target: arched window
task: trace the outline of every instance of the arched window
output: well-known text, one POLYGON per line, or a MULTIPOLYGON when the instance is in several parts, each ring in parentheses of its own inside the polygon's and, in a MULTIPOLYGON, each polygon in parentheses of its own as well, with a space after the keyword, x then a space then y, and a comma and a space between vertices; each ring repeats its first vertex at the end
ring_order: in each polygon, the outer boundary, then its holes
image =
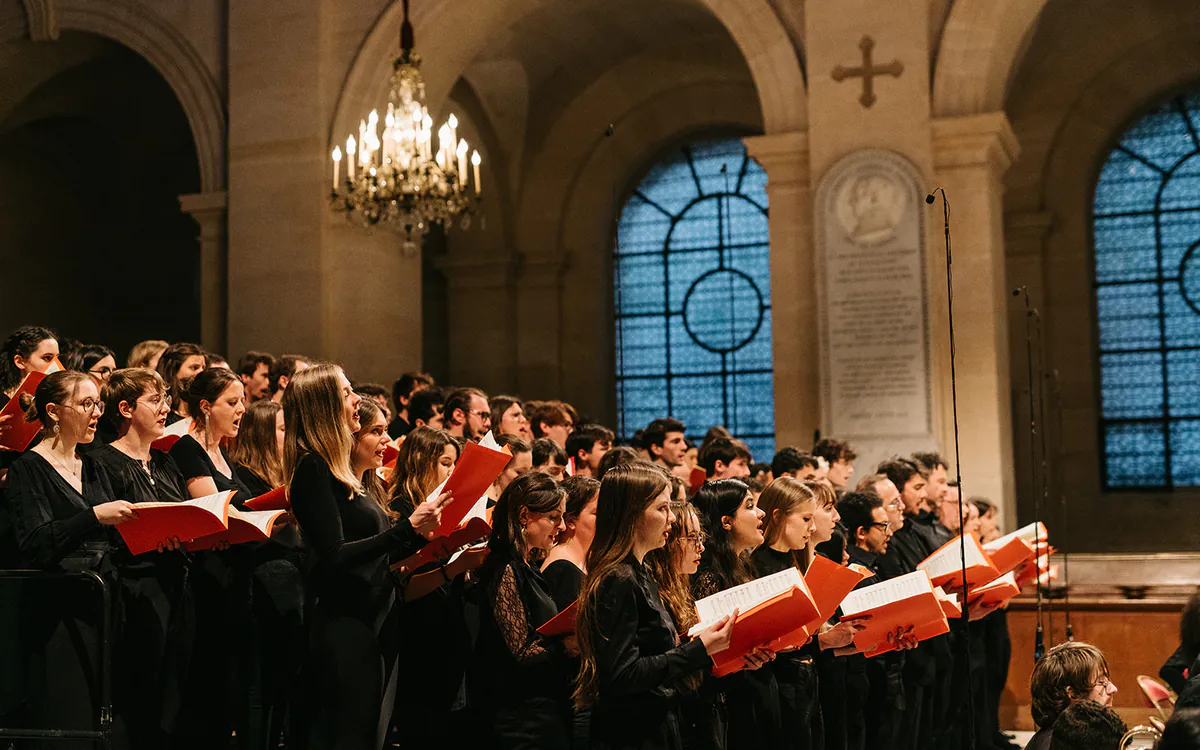
POLYGON ((690 436, 698 438, 712 425, 723 425, 747 443, 758 461, 769 461, 774 451, 774 417, 766 173, 748 157, 740 138, 695 142, 671 154, 652 168, 622 209, 614 258, 617 399, 620 432, 625 438, 658 417, 672 416, 684 422, 690 436))
POLYGON ((1098 325, 1101 392, 1101 435, 1105 459, 1104 478, 1106 487, 1200 487, 1200 180, 1200 93, 1171 100, 1144 116, 1125 132, 1100 173, 1094 197, 1094 278, 1098 325))

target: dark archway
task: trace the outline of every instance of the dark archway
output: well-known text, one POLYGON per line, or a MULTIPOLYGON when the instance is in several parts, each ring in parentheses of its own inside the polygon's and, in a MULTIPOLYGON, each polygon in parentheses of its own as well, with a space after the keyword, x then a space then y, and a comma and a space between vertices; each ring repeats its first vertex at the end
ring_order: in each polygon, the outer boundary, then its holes
POLYGON ((0 49, 16 84, 0 91, 0 269, 0 316, 6 330, 26 322, 51 326, 62 336, 113 347, 121 364, 131 345, 140 339, 198 340, 200 332, 199 251, 195 225, 179 208, 178 195, 199 192, 200 180, 196 150, 186 115, 168 84, 146 60, 119 44, 84 33, 66 32, 54 43, 13 42, 0 49))

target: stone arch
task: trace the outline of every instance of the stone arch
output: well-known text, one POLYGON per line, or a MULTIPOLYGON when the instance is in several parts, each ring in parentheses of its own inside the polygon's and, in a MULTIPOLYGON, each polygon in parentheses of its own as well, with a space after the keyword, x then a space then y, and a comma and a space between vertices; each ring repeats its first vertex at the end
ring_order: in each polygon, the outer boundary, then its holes
POLYGON ((198 157, 202 193, 224 190, 226 182, 226 117, 216 83, 199 55, 184 35, 143 4, 122 0, 59 0, 51 5, 33 2, 27 3, 29 10, 27 18, 13 18, 17 23, 0 23, 0 42, 30 35, 39 40, 52 40, 61 28, 92 33, 116 41, 142 56, 157 70, 175 93, 189 121, 198 157))
MULTIPOLYGON (((724 25, 739 48, 754 78, 766 133, 805 130, 807 119, 806 86, 797 49, 768 0, 699 0, 724 25)), ((515 19, 537 8, 544 0, 466 0, 454 3, 422 3, 409 10, 416 32, 417 50, 425 60, 427 100, 432 111, 442 106, 457 79, 488 41, 489 37, 515 19), (440 45, 436 34, 441 30, 453 30, 453 38, 440 45)), ((362 115, 384 99, 392 63, 397 50, 402 11, 401 2, 392 2, 380 15, 361 44, 341 90, 331 123, 330 144, 343 132, 351 132, 362 115)))
POLYGON ((952 117, 1002 110, 1009 80, 1020 56, 1025 41, 1032 31, 1047 0, 956 0, 944 27, 936 57, 933 85, 932 108, 934 117, 952 117))

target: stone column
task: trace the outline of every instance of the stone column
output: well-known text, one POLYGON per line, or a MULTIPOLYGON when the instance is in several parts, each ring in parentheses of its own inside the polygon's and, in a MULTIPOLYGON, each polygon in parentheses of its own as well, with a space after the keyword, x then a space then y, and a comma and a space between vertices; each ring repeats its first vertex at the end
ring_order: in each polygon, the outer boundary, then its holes
MULTIPOLYGON (((952 255, 960 459, 966 496, 980 495, 1000 504, 1003 517, 1013 518, 1014 480, 1008 322, 1010 290, 1005 280, 1003 176, 1018 153, 1018 144, 1006 116, 1000 112, 934 120, 932 124, 935 179, 950 199, 952 255)), ((949 459, 953 458, 953 443, 942 446, 949 459)), ((944 252, 940 245, 930 251, 944 252)))
POLYGON ((562 398, 562 372, 564 365, 562 358, 562 301, 565 264, 561 256, 550 257, 526 255, 520 261, 516 295, 518 320, 517 330, 516 367, 517 387, 520 393, 529 394, 528 398, 562 398))
POLYGON ((768 180, 772 332, 774 368, 775 424, 777 447, 792 445, 805 449, 811 445, 820 415, 817 310, 814 261, 808 138, 806 133, 794 132, 745 138, 748 153, 766 170, 768 180))
POLYGON ((434 261, 437 268, 447 278, 448 382, 453 384, 479 386, 490 394, 514 391, 516 386, 514 367, 517 360, 515 326, 517 315, 514 300, 516 295, 517 263, 509 254, 452 253, 434 261))
POLYGON ((201 254, 200 306, 201 310, 201 344, 207 349, 223 354, 228 357, 233 355, 225 351, 227 340, 228 280, 227 249, 227 195, 224 191, 183 195, 179 199, 182 211, 190 215, 198 223, 201 254))

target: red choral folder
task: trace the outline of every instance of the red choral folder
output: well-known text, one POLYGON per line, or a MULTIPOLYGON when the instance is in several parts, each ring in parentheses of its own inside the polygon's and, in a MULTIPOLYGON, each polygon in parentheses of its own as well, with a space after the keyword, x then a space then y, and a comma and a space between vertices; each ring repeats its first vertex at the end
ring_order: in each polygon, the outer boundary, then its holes
MULTIPOLYGON (((939 587, 935 587, 934 592, 947 619, 954 619, 961 618, 962 614, 961 608, 958 602, 958 596, 955 594, 947 594, 939 587)), ((976 593, 976 590, 972 589, 972 594, 976 593)))
POLYGON ((1020 593, 1020 589, 1016 582, 1014 573, 1010 571, 991 582, 970 591, 971 597, 970 606, 981 604, 985 606, 997 605, 1005 603, 1020 593))
POLYGON ((1014 570, 1027 560, 1033 560, 1036 555, 1035 544, 1046 544, 1048 536, 1046 528, 1040 521, 983 545, 983 549, 1001 574, 1014 570))
POLYGON ((287 495, 287 488, 282 486, 246 501, 245 506, 252 511, 290 510, 290 501, 287 495))
POLYGON ((696 467, 691 470, 689 477, 689 485, 692 492, 698 491, 707 479, 707 472, 701 467, 696 467))
POLYGON ((35 395, 37 387, 47 375, 64 370, 56 357, 44 373, 32 372, 25 376, 11 398, 0 412, 0 416, 10 416, 6 422, 7 428, 0 439, 0 446, 16 452, 24 452, 43 427, 39 421, 26 422, 25 414, 35 395))
POLYGON ((945 614, 927 574, 920 570, 854 591, 842 603, 844 620, 859 615, 871 615, 864 623, 864 628, 855 635, 855 647, 869 658, 895 650, 896 646, 888 642, 888 635, 902 629, 913 628, 912 634, 919 642, 950 631, 945 614))
POLYGON ((817 615, 817 608, 809 595, 800 588, 794 586, 789 590, 738 615, 733 627, 729 648, 713 655, 714 665, 712 675, 719 677, 741 670, 745 667, 744 657, 756 647, 763 646, 773 649, 782 649, 790 646, 791 637, 796 631, 796 623, 809 621, 817 615))
POLYGON ((424 565, 441 560, 448 560, 457 549, 474 543, 490 534, 491 528, 487 522, 480 518, 473 517, 446 536, 437 537, 430 541, 415 554, 398 563, 391 565, 392 570, 404 569, 411 572, 424 565))
POLYGON ((283 510, 267 511, 241 511, 231 507, 229 513, 227 529, 185 543, 184 547, 189 551, 199 551, 211 549, 223 542, 227 542, 232 545, 269 540, 274 522, 287 511, 283 510))
MULTIPOLYGON (((958 589, 963 587, 962 557, 964 538, 960 536, 948 542, 916 566, 927 572, 934 586, 947 586, 958 589)), ((966 572, 966 580, 971 588, 982 585, 997 578, 1000 572, 984 552, 979 542, 973 535, 967 534, 965 538, 966 572)))
POLYGON ((449 491, 454 497, 442 510, 441 523, 437 531, 437 536, 446 536, 454 531, 512 459, 511 450, 506 446, 499 451, 468 441, 451 475, 443 486, 431 493, 432 498, 449 491))
POLYGON ((841 566, 819 555, 814 558, 804 579, 817 611, 816 616, 808 621, 805 625, 777 641, 778 650, 786 648, 798 648, 806 644, 813 634, 817 632, 824 623, 831 619, 843 600, 860 582, 873 575, 870 570, 860 565, 841 566))
POLYGON ((135 505, 138 515, 116 526, 131 553, 137 555, 152 551, 172 537, 177 537, 183 542, 190 542, 196 539, 225 531, 228 527, 230 510, 229 503, 234 491, 228 491, 184 502, 170 503, 140 503, 135 505))
POLYGON ((571 604, 537 629, 538 633, 544 636, 556 636, 574 633, 576 629, 577 613, 577 601, 571 604))
POLYGON ((173 446, 183 435, 165 435, 151 442, 151 447, 152 449, 164 452, 169 452, 173 446))

